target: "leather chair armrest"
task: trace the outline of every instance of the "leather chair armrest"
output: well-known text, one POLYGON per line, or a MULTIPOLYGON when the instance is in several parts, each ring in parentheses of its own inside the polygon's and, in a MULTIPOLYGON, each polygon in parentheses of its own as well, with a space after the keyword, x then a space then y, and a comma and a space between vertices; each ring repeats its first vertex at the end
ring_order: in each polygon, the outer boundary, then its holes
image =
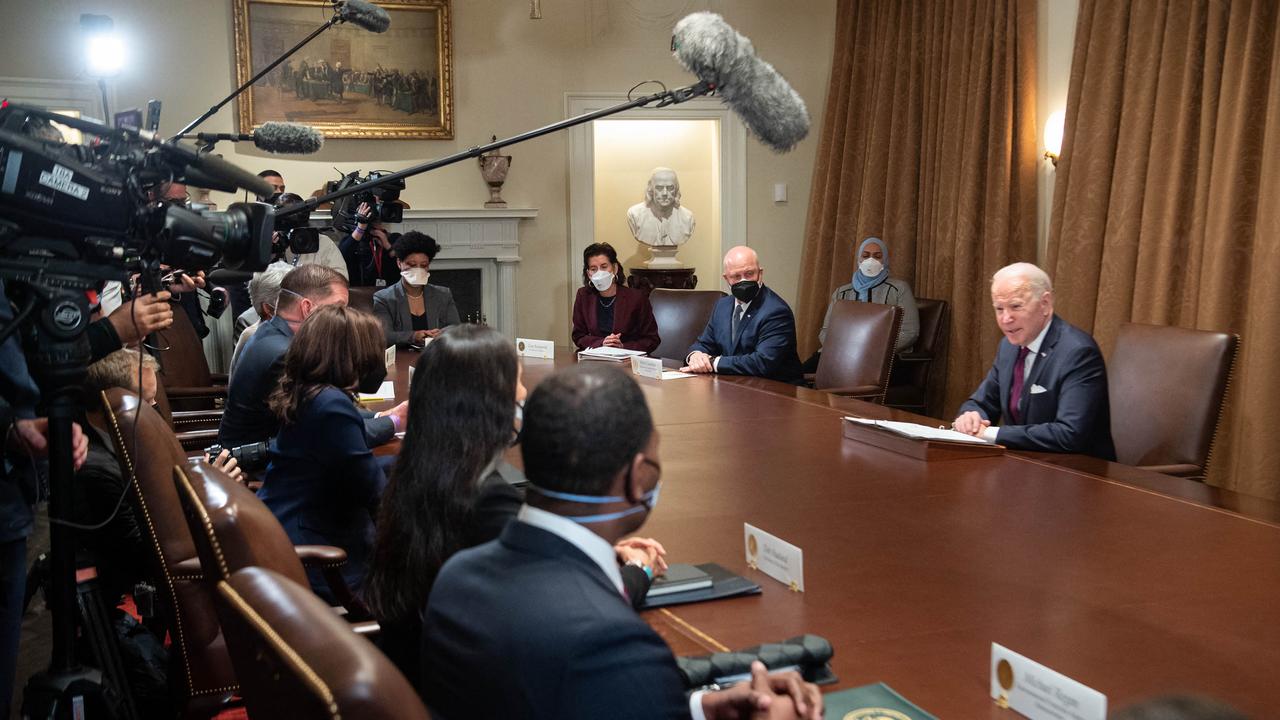
POLYGON ((204 448, 216 443, 217 439, 217 429, 188 431, 175 434, 185 451, 201 454, 204 448))
POLYGON ((884 394, 885 390, 878 385, 860 385, 855 386, 828 388, 823 388, 822 391, 832 395, 862 399, 868 399, 879 400, 884 394))
POLYGON ((203 580, 203 574, 200 562, 198 557, 191 557, 173 564, 170 568, 170 572, 177 578, 187 580, 203 580))
POLYGON ((1170 465, 1151 465, 1137 466, 1141 469, 1168 475, 1199 480, 1204 480, 1204 470, 1198 466, 1191 464, 1172 464, 1170 465))
POLYGON ((211 386, 178 386, 165 388, 166 393, 171 399, 176 397, 191 398, 225 398, 227 391, 226 386, 211 386))
POLYGON ((343 567, 347 560, 347 552, 341 548, 323 545, 295 545, 295 552, 305 568, 343 567))
POLYGON ((171 412, 173 427, 178 431, 207 429, 211 427, 216 428, 220 422, 223 414, 223 410, 181 410, 171 412))

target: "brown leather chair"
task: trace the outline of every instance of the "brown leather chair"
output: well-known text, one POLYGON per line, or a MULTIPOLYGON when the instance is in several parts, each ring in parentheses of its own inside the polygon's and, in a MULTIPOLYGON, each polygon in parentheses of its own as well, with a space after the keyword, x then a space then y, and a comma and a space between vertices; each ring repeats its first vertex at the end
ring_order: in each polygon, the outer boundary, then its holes
POLYGON ((156 410, 175 432, 184 450, 191 454, 198 454, 205 448, 217 443, 217 433, 223 410, 171 410, 164 382, 157 377, 156 400, 156 410))
POLYGON ((683 362, 688 355, 690 347, 706 326, 716 302, 727 294, 718 290, 676 290, 659 288, 652 291, 649 296, 661 340, 660 344, 651 354, 655 357, 683 362))
POLYGON ((155 410, 124 389, 110 389, 101 394, 105 419, 124 475, 135 479, 129 489, 140 527, 150 548, 150 575, 155 579, 172 644, 169 680, 178 707, 188 716, 210 716, 226 708, 239 688, 220 630, 212 598, 204 586, 199 560, 173 485, 173 467, 186 465, 188 457, 170 428, 155 410))
POLYGON ((354 286, 349 288, 349 297, 348 306, 362 311, 371 314, 373 313, 373 294, 382 288, 370 287, 360 287, 354 286))
POLYGON ((165 350, 157 355, 162 367, 159 378, 166 385, 168 398, 171 407, 176 410, 204 410, 221 408, 226 398, 227 375, 210 373, 202 342, 196 333, 186 312, 180 306, 175 306, 172 325, 158 333, 161 345, 165 350))
POLYGON ((842 300, 834 303, 828 333, 814 379, 814 388, 836 395, 851 397, 883 404, 894 357, 894 348, 901 326, 903 311, 901 306, 842 300))
MULTIPOLYGON (((333 595, 345 609, 349 620, 364 620, 370 614, 348 588, 340 572, 347 559, 346 552, 337 547, 314 545, 293 545, 283 528, 265 504, 250 490, 218 469, 204 462, 174 468, 174 482, 202 566, 209 569, 205 572, 206 582, 214 585, 244 567, 265 567, 309 588, 305 565, 322 571, 333 595)), ((356 630, 363 632, 377 631, 377 623, 363 623, 356 630)))
POLYGON ((945 377, 946 367, 945 347, 949 326, 948 303, 944 300, 925 298, 916 298, 920 325, 918 338, 912 350, 897 353, 886 394, 885 405, 930 417, 940 410, 937 396, 940 390, 937 379, 945 377))
POLYGON ((412 686, 378 649, 355 633, 307 588, 288 578, 264 568, 252 567, 238 570, 217 586, 231 653, 243 683, 244 700, 251 718, 342 718, 418 720, 430 717, 412 686))
POLYGON ((1162 473, 1200 480, 1205 478, 1239 342, 1239 335, 1164 326, 1122 323, 1107 367, 1112 434, 1119 462, 1162 473))

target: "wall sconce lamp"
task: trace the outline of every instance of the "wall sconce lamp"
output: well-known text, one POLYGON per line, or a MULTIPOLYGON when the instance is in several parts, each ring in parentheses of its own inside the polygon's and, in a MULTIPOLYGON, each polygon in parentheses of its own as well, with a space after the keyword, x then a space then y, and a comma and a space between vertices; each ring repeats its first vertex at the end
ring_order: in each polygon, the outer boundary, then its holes
POLYGON ((1044 142, 1046 150, 1043 157, 1051 161, 1054 167, 1057 167, 1060 155, 1063 135, 1065 114, 1064 110, 1057 110, 1050 115, 1046 123, 1044 131, 1044 142))

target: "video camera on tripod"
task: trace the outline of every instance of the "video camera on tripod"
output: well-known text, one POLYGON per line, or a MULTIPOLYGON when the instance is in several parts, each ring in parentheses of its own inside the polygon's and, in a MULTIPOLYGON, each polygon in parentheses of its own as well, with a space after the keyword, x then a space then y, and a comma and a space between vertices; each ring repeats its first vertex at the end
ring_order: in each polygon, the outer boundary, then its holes
POLYGON ((325 193, 336 193, 357 185, 369 183, 373 186, 334 200, 332 214, 334 227, 344 233, 351 234, 359 222, 398 223, 403 222, 403 207, 396 201, 406 186, 404 179, 393 179, 378 183, 380 179, 391 175, 390 171, 370 171, 363 179, 357 170, 343 176, 340 180, 327 182, 325 193), (360 204, 367 204, 369 209, 367 220, 358 217, 360 204))

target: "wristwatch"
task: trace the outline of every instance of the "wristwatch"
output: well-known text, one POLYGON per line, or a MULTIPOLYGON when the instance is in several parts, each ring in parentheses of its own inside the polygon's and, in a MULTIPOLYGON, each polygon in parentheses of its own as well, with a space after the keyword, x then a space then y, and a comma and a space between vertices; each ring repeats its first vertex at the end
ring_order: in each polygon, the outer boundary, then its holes
POLYGON ((646 575, 651 581, 653 578, 653 570, 640 561, 634 560, 629 560, 625 565, 639 567, 646 575))

